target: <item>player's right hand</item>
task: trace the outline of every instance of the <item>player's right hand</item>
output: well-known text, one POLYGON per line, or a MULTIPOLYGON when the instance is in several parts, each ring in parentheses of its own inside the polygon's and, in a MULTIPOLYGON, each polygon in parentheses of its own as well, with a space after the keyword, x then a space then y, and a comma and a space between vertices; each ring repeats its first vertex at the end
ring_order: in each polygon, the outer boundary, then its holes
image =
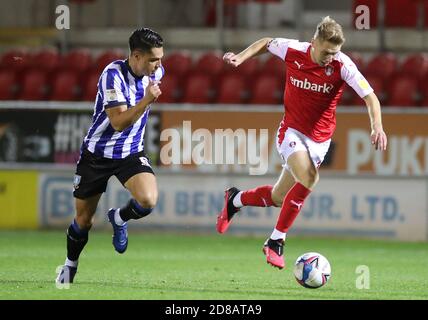
POLYGON ((239 66, 241 63, 241 61, 239 61, 238 55, 237 55, 232 52, 228 52, 224 54, 223 59, 226 63, 231 65, 235 67, 239 66))
POLYGON ((160 81, 155 81, 149 80, 149 83, 145 91, 145 97, 151 102, 149 103, 156 101, 156 100, 161 94, 162 93, 159 87, 160 81))

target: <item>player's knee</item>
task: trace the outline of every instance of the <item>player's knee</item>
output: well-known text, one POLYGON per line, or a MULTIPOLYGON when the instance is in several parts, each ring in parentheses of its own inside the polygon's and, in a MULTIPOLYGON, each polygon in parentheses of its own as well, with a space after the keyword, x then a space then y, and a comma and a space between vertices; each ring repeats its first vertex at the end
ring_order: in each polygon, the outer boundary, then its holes
POLYGON ((137 197, 136 196, 136 200, 141 207, 146 208, 154 208, 156 205, 157 201, 157 197, 158 197, 156 193, 144 193, 146 194, 142 194, 137 197))
POLYGON ((277 207, 281 207, 286 194, 287 193, 282 192, 276 188, 274 187, 272 190, 271 197, 273 204, 277 207))
POLYGON ((306 174, 301 177, 301 179, 300 183, 304 185, 307 188, 313 188, 316 184, 318 182, 319 178, 318 170, 316 168, 312 168, 306 172, 306 174))
POLYGON ((75 219, 80 229, 85 230, 90 230, 93 224, 93 216, 91 215, 79 214, 81 215, 77 215, 75 219))

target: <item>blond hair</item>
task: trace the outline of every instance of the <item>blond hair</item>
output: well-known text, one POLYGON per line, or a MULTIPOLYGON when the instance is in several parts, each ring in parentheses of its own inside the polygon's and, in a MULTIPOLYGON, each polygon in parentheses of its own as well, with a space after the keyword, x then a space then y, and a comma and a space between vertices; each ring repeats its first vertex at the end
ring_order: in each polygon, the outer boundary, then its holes
POLYGON ((317 26, 314 36, 314 39, 319 39, 323 41, 327 41, 332 43, 336 45, 342 45, 345 41, 345 39, 341 25, 339 24, 333 19, 326 15, 317 26))

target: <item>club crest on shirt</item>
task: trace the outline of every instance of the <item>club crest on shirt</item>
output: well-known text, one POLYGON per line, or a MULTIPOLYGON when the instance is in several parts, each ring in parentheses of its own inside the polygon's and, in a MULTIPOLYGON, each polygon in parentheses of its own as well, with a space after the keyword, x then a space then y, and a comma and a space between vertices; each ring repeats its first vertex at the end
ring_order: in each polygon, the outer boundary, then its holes
POLYGON ((115 89, 108 89, 105 91, 106 95, 106 100, 107 102, 116 101, 117 99, 117 94, 115 89))
POLYGON ((291 141, 289 144, 289 147, 294 148, 296 146, 296 142, 295 141, 291 141))
POLYGON ((141 157, 139 158, 142 165, 145 166, 151 167, 151 166, 147 158, 143 156, 144 157, 141 157))
POLYGON ((325 72, 327 76, 331 76, 332 75, 334 71, 334 67, 330 65, 327 65, 325 68, 325 72))
POLYGON ((81 176, 76 174, 74 177, 73 184, 74 189, 77 190, 79 187, 79 185, 81 181, 81 176))

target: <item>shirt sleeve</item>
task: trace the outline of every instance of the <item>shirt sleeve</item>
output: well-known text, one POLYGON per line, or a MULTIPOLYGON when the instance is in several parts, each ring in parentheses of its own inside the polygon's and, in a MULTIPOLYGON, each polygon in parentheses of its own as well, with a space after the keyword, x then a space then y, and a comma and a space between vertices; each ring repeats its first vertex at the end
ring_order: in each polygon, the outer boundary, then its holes
POLYGON ((150 77, 152 81, 160 81, 164 75, 165 74, 165 70, 163 66, 161 65, 155 72, 153 76, 150 77))
POLYGON ((352 87, 355 92, 362 98, 363 98, 374 91, 368 82, 358 69, 355 64, 350 58, 346 56, 343 60, 343 65, 341 71, 341 77, 348 85, 352 87))
POLYGON ((295 42, 299 41, 294 39, 278 38, 273 38, 267 45, 267 47, 268 51, 284 60, 286 56, 290 42, 295 42))
POLYGON ((127 105, 127 101, 124 92, 126 87, 123 79, 117 69, 108 69, 101 75, 101 89, 103 96, 103 105, 105 109, 113 107, 124 104, 127 105))

